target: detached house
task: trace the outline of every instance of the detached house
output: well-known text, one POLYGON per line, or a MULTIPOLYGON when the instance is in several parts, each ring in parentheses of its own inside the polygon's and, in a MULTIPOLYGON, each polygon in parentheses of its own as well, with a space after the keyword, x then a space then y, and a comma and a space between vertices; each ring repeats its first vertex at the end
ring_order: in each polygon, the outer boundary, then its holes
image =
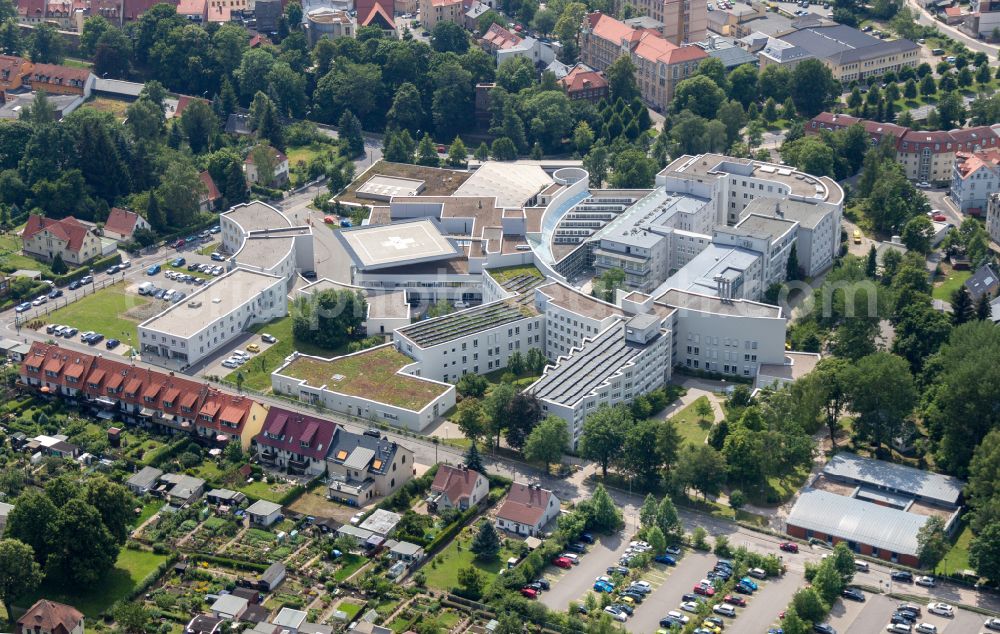
POLYGON ((24 253, 46 261, 52 261, 58 254, 67 265, 78 266, 102 254, 101 242, 94 228, 81 222, 70 216, 59 220, 55 220, 33 214, 29 217, 21 235, 24 253))
POLYGON ((334 422, 296 413, 276 407, 271 407, 263 425, 263 431, 255 437, 258 458, 262 464, 295 474, 306 474, 312 476, 324 474, 327 467, 326 458, 329 453, 336 428, 334 422))
POLYGON ((16 622, 15 634, 84 634, 84 618, 83 614, 71 606, 44 599, 40 599, 26 611, 22 617, 16 622))
POLYGON ((335 432, 330 451, 326 460, 330 481, 327 494, 330 499, 353 506, 362 506, 375 498, 390 495, 413 477, 413 451, 385 438, 361 434, 355 434, 338 427, 335 432))
POLYGON ((496 527, 515 533, 519 535, 534 536, 541 533, 544 526, 554 519, 560 513, 560 501, 551 491, 543 489, 538 485, 514 482, 504 503, 497 512, 496 527))
POLYGON ((489 482, 487 478, 477 471, 461 465, 457 467, 440 464, 431 487, 431 492, 427 499, 428 506, 433 510, 442 510, 455 508, 463 511, 476 505, 489 495, 489 482))
POLYGON ((124 241, 132 239, 134 232, 139 229, 144 229, 148 230, 152 227, 143 217, 136 213, 125 209, 117 208, 112 208, 103 228, 104 235, 118 241, 124 241))
POLYGON ((280 151, 270 146, 263 146, 271 154, 270 179, 266 176, 255 162, 255 156, 260 145, 248 154, 244 163, 244 169, 248 184, 275 185, 281 185, 288 182, 289 176, 289 162, 286 155, 280 151))

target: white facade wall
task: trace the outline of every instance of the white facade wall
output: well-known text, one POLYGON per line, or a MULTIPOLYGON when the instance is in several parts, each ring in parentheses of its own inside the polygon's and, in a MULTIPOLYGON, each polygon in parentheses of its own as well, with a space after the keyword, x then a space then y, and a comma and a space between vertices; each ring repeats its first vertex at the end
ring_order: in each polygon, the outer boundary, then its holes
POLYGON ((761 364, 782 364, 784 359, 786 319, 779 317, 732 316, 681 308, 675 314, 673 321, 674 364, 695 369, 747 377, 755 377, 761 364))
POLYGON ((572 349, 582 344, 585 338, 592 338, 618 320, 609 309, 608 315, 602 318, 581 315, 546 301, 546 298, 539 293, 536 297, 536 305, 545 315, 544 349, 546 356, 550 359, 555 359, 563 355, 569 354, 572 349))
POLYGON ((483 374, 507 367, 510 356, 516 351, 524 355, 532 348, 542 349, 544 345, 543 323, 545 319, 541 314, 533 317, 498 326, 429 347, 422 348, 399 331, 394 332, 395 347, 400 351, 415 360, 420 368, 413 374, 448 383, 456 382, 466 373, 483 374))
POLYGON ((963 179, 958 168, 959 164, 957 160, 952 170, 951 196, 955 203, 959 206, 962 213, 968 213, 968 209, 976 209, 985 212, 989 195, 1000 191, 1000 166, 992 168, 988 165, 981 166, 963 179))
POLYGON ((482 282, 481 269, 475 273, 471 272, 472 267, 470 262, 470 273, 455 273, 445 272, 429 274, 387 274, 378 270, 366 271, 353 270, 353 285, 374 289, 394 289, 405 288, 409 299, 414 301, 435 302, 440 300, 451 301, 482 301, 482 282))
POLYGON ((993 241, 1000 243, 1000 193, 990 195, 987 203, 986 216, 986 225, 988 233, 993 241))
MULTIPOLYGON (((242 333, 245 327, 270 321, 287 315, 287 301, 284 279, 275 278, 273 284, 257 295, 244 298, 225 314, 204 323, 200 329, 185 338, 176 334, 158 330, 155 326, 155 318, 138 326, 139 345, 141 350, 149 350, 155 347, 160 357, 182 359, 186 365, 191 365, 214 354, 242 333)), ((205 302, 202 307, 210 306, 211 296, 209 284, 204 292, 195 297, 205 302)))

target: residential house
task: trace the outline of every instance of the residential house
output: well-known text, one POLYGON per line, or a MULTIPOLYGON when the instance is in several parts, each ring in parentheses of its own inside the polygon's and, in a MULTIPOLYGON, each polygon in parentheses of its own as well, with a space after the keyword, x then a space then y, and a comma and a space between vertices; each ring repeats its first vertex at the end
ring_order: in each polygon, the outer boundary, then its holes
POLYGON ((207 0, 181 0, 176 8, 177 14, 188 19, 188 20, 197 24, 202 24, 208 22, 208 4, 207 0))
POLYGON ((560 513, 560 502, 553 492, 543 489, 539 485, 514 482, 505 501, 497 512, 496 519, 496 526, 501 529, 506 530, 519 535, 534 536, 541 534, 543 527, 555 518, 560 513))
POLYGON ((151 466, 145 466, 126 481, 127 486, 136 496, 143 496, 151 492, 156 485, 160 477, 165 473, 161 470, 151 466))
POLYGON ((84 634, 84 618, 83 614, 71 606, 44 599, 39 599, 16 621, 15 634, 84 634))
POLYGON ((210 439, 216 444, 223 445, 229 442, 240 442, 242 450, 248 450, 254 437, 258 435, 267 414, 267 408, 256 401, 244 395, 234 394, 210 388, 202 401, 195 424, 195 434, 210 439))
POLYGON ((249 603, 247 599, 230 594, 221 595, 212 605, 210 609, 216 618, 234 621, 239 621, 247 609, 249 603))
POLYGON ((37 462, 43 456, 47 456, 61 458, 75 458, 79 455, 80 451, 79 447, 67 442, 67 436, 63 435, 50 436, 44 435, 39 435, 27 442, 23 449, 32 455, 32 461, 37 462))
POLYGON ((77 95, 85 97, 89 97, 94 82, 96 78, 88 69, 84 69, 60 65, 35 63, 26 77, 29 82, 32 90, 38 92, 44 92, 50 95, 77 95))
MULTIPOLYGON (((396 39, 396 31, 395 22, 393 18, 394 12, 392 6, 392 0, 376 0, 374 3, 368 2, 363 3, 371 7, 365 12, 358 8, 357 9, 358 26, 372 26, 380 28, 386 35, 393 39, 396 39)), ((357 3, 355 7, 361 7, 362 3, 357 3)))
POLYGON ((989 298, 995 297, 997 289, 1000 285, 1000 280, 990 264, 984 264, 971 276, 963 283, 974 301, 978 301, 981 296, 985 295, 989 298))
POLYGON ((390 495, 413 477, 413 451, 385 438, 353 433, 337 427, 326 462, 330 479, 328 498, 353 506, 362 506, 375 498, 390 495))
POLYGON ((863 124, 874 146, 885 136, 893 136, 897 160, 902 166, 906 177, 911 180, 938 183, 954 182, 954 172, 958 153, 977 153, 1000 149, 1000 124, 981 126, 944 131, 920 131, 892 124, 873 122, 842 114, 823 112, 812 119, 805 129, 806 134, 820 134, 822 130, 838 130, 857 123, 863 124))
POLYGON ((997 28, 1000 28, 1000 0, 971 0, 968 13, 964 15, 964 20, 959 28, 974 37, 983 38, 992 38, 997 28))
POLYGON ((93 227, 83 223, 71 216, 56 221, 39 215, 31 214, 21 234, 24 253, 51 262, 58 254, 67 265, 77 266, 102 255, 101 241, 93 227))
POLYGON ((205 212, 218 210, 223 198, 215 182, 208 170, 200 172, 199 177, 204 187, 204 191, 200 194, 199 207, 201 211, 205 212))
POLYGON ((279 186, 289 181, 289 164, 287 156, 282 152, 270 146, 263 146, 272 159, 269 166, 259 166, 255 164, 259 146, 249 153, 244 162, 244 169, 247 181, 251 185, 256 184, 270 186, 279 186))
POLYGON ((590 68, 584 64, 577 64, 562 78, 558 80, 558 84, 563 87, 568 97, 572 100, 584 100, 595 104, 609 95, 609 85, 603 74, 590 68))
POLYGON ((287 607, 283 607, 271 621, 274 625, 281 629, 280 630, 289 634, 299 634, 299 631, 307 621, 307 613, 303 611, 294 609, 287 607))
POLYGON ((258 500, 246 509, 246 513, 249 519, 251 525, 264 528, 268 528, 281 519, 282 506, 266 500, 258 500))
POLYGON ((277 407, 271 407, 262 427, 263 431, 255 437, 254 441, 261 464, 295 474, 304 474, 315 476, 325 474, 327 467, 326 459, 330 451, 337 426, 334 422, 294 412, 277 407))
POLYGON ((270 565, 259 578, 257 583, 258 589, 264 592, 271 592, 279 586, 286 578, 287 572, 285 565, 280 562, 275 562, 270 565))
POLYGON ((1000 148, 977 152, 956 152, 952 172, 950 196, 962 212, 981 217, 985 215, 988 196, 993 193, 1000 192, 1000 148))
POLYGON ((603 72, 621 55, 629 55, 636 68, 636 79, 644 102, 651 107, 661 111, 669 106, 677 83, 694 75, 700 62, 708 57, 707 53, 697 45, 679 46, 656 31, 635 28, 600 12, 593 12, 586 17, 580 37, 581 61, 591 68, 603 72))
POLYGON ((456 467, 444 464, 440 464, 431 487, 430 494, 427 499, 428 506, 432 509, 437 511, 454 508, 463 511, 477 505, 489 495, 489 481, 484 475, 463 465, 456 467))
POLYGON ((556 57, 555 51, 550 45, 528 35, 523 35, 513 32, 498 24, 493 23, 480 41, 485 51, 494 56, 498 65, 508 58, 521 57, 528 59, 538 68, 543 68, 555 61, 556 57))
POLYGON ((135 231, 139 229, 151 230, 151 225, 140 215, 132 211, 115 207, 111 209, 103 228, 103 232, 105 236, 119 241, 124 241, 132 239, 135 231))
POLYGON ((33 64, 28 60, 22 57, 6 55, 0 55, 0 93, 4 94, 21 92, 26 77, 30 74, 33 64))
POLYGON ((164 498, 172 505, 181 506, 195 502, 204 493, 205 481, 199 478, 182 474, 167 473, 160 476, 158 485, 154 488, 154 494, 164 498))
POLYGON ((430 2, 422 3, 422 10, 421 17, 423 28, 429 31, 433 31, 434 26, 440 21, 451 22, 460 25, 464 25, 464 16, 467 10, 466 8, 467 0, 430 0, 430 2))

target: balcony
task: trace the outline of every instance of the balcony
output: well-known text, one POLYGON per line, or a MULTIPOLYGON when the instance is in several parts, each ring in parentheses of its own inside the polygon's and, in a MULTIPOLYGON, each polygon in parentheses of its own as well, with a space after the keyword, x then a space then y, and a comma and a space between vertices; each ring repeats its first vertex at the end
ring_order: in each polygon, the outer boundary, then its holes
POLYGON ((258 455, 262 463, 272 466, 276 464, 278 459, 278 455, 277 452, 262 452, 258 455))

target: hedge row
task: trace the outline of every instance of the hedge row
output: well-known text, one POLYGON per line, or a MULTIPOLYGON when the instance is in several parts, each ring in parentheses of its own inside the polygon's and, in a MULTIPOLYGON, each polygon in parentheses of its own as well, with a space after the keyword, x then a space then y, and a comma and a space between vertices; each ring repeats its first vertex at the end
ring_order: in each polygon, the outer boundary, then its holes
MULTIPOLYGON (((176 563, 179 558, 179 553, 174 552, 169 555, 167 559, 158 566, 154 571, 149 574, 126 594, 123 598, 120 603, 132 601, 144 594, 158 581, 160 577, 176 563)), ((109 614, 113 613, 119 603, 116 603, 104 614, 109 614)))
POLYGON ((55 276, 51 276, 51 280, 58 286, 64 286, 82 278, 92 272, 98 272, 121 262, 121 255, 116 251, 113 255, 94 260, 87 266, 78 268, 63 275, 55 276))
POLYGON ((447 526, 430 541, 425 549, 426 554, 429 556, 434 554, 445 545, 451 542, 458 534, 464 526, 478 514, 479 510, 479 506, 473 506, 462 513, 459 518, 447 526))
POLYGON ((153 457, 148 461, 148 465, 154 467, 159 467, 168 461, 180 454, 191 443, 191 438, 187 436, 180 436, 177 440, 170 444, 161 447, 153 457))
POLYGON ((270 565, 226 557, 222 557, 207 553, 193 553, 191 557, 192 562, 204 561, 205 562, 239 570, 249 571, 263 573, 270 565))

